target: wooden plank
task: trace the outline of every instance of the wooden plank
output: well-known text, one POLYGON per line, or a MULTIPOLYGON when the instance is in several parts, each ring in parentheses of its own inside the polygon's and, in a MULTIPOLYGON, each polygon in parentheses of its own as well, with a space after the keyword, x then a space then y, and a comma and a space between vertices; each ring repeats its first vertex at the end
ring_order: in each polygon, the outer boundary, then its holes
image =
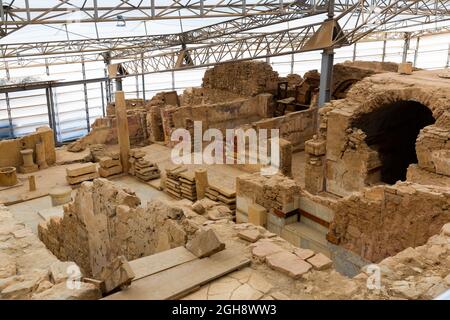
POLYGON ((304 216, 304 217, 309 219, 327 228, 331 227, 330 226, 330 223, 303 210, 299 209, 300 214, 299 219, 301 222, 301 217, 304 216))
POLYGON ((105 300, 161 300, 178 299, 188 294, 197 288, 229 273, 247 266, 250 264, 250 260, 229 250, 225 250, 207 258, 194 260, 152 275, 133 282, 131 286, 119 292, 103 298, 105 300))
POLYGON ((176 248, 137 259, 129 262, 132 269, 135 274, 133 281, 136 281, 147 276, 157 273, 176 266, 196 259, 198 258, 194 255, 184 247, 181 246, 176 248))

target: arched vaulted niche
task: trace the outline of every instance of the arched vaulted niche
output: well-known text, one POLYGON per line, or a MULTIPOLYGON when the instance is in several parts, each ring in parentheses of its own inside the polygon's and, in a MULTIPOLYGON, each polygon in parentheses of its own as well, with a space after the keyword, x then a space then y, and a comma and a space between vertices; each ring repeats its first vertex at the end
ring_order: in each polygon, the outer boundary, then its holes
POLYGON ((364 114, 357 118, 352 122, 352 126, 363 130, 367 136, 365 141, 369 147, 377 151, 381 162, 381 167, 377 168, 380 181, 389 184, 393 184, 399 180, 406 180, 406 175, 408 166, 413 163, 418 163, 415 147, 416 140, 421 129, 436 122, 431 111, 431 110, 424 105, 416 101, 408 100, 402 100, 392 103, 383 105, 371 112, 364 114))

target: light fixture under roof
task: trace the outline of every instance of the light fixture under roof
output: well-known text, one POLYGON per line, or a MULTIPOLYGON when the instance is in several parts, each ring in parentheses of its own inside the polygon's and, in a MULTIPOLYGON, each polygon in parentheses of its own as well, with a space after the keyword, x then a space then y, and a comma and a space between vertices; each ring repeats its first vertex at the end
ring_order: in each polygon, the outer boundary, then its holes
POLYGON ((121 15, 117 15, 117 22, 116 26, 119 27, 124 27, 126 26, 126 22, 125 18, 121 15))

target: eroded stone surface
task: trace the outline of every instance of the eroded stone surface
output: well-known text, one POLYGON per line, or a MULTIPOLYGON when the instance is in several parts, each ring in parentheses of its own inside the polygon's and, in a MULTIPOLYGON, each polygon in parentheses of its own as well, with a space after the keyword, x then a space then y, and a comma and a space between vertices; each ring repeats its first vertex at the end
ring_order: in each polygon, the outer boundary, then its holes
POLYGON ((295 255, 286 251, 273 254, 266 257, 266 261, 269 266, 274 269, 286 274, 295 279, 299 278, 306 273, 312 268, 310 264, 304 261, 295 255))
POLYGON ((317 253, 312 257, 308 259, 306 261, 312 265, 314 269, 319 270, 323 270, 331 267, 333 262, 333 261, 321 253, 317 253))
POLYGON ((238 237, 245 240, 253 243, 260 239, 262 236, 258 229, 252 229, 250 230, 245 230, 241 231, 238 233, 238 237))
POLYGON ((283 251, 283 249, 279 246, 269 241, 258 241, 252 249, 252 255, 257 258, 264 260, 267 256, 283 251))
POLYGON ((305 260, 312 257, 315 254, 314 251, 310 250, 311 249, 295 248, 294 250, 294 254, 298 256, 300 259, 305 260))
POLYGON ((222 242, 220 240, 216 234, 211 228, 206 230, 201 230, 195 235, 193 239, 186 244, 186 248, 199 258, 202 258, 210 256, 216 253, 225 249, 225 244, 222 242))

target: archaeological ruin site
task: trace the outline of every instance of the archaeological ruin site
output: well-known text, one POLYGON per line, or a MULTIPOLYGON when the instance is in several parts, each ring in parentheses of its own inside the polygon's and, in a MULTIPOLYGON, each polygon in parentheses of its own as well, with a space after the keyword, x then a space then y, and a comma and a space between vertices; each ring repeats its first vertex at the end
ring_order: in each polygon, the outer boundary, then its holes
POLYGON ((119 0, 114 10, 104 1, 87 1, 76 24, 62 21, 70 1, 42 1, 41 8, 24 1, 3 1, 0 28, 1 77, 0 96, 0 300, 262 300, 365 300, 450 300, 450 24, 450 1, 379 1, 383 18, 372 16, 365 1, 237 1, 238 10, 224 1, 200 1, 196 4, 167 1, 129 4, 119 0), (78 38, 73 34, 87 26, 109 24, 113 26, 108 36, 78 38), (55 39, 24 41, 22 29, 44 27, 32 34, 55 32, 55 39), (443 49, 444 65, 435 65, 439 59, 430 40, 436 38, 443 49), (130 32, 147 24, 151 33, 137 36, 130 32), (61 27, 61 31, 45 28, 44 24, 61 27), (314 19, 305 26, 294 22, 314 19), (182 31, 171 32, 170 26, 181 27, 182 31), (425 18, 433 17, 433 30, 425 18), (189 79, 199 79, 194 85, 187 85, 189 79))

